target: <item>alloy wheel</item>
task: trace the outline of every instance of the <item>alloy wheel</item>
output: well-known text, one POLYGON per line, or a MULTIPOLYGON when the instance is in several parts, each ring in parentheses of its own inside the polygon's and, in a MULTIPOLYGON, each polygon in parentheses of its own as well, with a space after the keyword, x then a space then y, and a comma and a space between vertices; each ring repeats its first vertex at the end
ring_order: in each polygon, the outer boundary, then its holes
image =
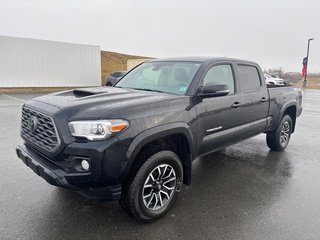
POLYGON ((144 204, 147 209, 152 210, 158 210, 165 207, 170 201, 172 197, 176 187, 177 183, 176 175, 175 171, 173 167, 167 164, 161 164, 152 170, 148 176, 144 184, 142 194, 144 204))
POLYGON ((288 144, 290 136, 290 124, 287 120, 285 123, 284 121, 280 134, 280 143, 282 146, 286 146, 288 144))

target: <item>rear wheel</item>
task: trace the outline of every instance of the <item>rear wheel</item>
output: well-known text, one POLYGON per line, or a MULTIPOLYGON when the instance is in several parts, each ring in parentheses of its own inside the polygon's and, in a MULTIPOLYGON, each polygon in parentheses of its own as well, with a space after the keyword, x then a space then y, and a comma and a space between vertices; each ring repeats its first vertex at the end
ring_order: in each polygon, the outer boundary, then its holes
POLYGON ((292 120, 290 116, 288 115, 284 115, 280 123, 277 128, 273 131, 267 133, 267 135, 266 139, 268 147, 272 150, 279 151, 283 151, 287 146, 289 142, 291 136, 292 130, 292 120))
POLYGON ((180 159, 174 152, 165 150, 156 153, 147 159, 145 163, 141 167, 136 174, 132 182, 123 191, 123 195, 120 204, 125 211, 130 215, 143 222, 150 222, 161 217, 168 211, 175 201, 181 188, 183 173, 183 168, 180 159))

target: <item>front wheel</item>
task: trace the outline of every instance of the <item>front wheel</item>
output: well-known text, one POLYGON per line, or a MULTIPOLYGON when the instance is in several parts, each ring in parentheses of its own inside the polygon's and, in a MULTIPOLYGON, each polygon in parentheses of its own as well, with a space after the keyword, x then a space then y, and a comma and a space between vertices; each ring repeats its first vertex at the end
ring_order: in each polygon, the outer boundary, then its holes
POLYGON ((291 136, 292 130, 292 120, 290 116, 288 115, 284 115, 280 123, 277 128, 273 131, 267 133, 267 137, 266 138, 268 147, 272 150, 279 151, 283 151, 287 146, 289 142, 291 136))
POLYGON ((183 168, 180 159, 174 152, 165 150, 156 153, 147 159, 138 171, 132 182, 124 191, 120 204, 127 213, 139 220, 145 222, 150 222, 161 217, 168 211, 175 201, 181 189, 183 174, 183 168))

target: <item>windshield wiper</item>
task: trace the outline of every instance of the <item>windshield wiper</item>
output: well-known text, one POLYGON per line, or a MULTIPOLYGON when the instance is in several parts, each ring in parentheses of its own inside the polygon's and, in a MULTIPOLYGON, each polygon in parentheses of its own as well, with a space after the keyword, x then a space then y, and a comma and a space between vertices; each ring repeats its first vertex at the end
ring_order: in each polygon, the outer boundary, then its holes
POLYGON ((129 88, 131 89, 138 90, 147 91, 154 92, 165 93, 167 93, 159 90, 150 89, 142 88, 141 88, 129 88))

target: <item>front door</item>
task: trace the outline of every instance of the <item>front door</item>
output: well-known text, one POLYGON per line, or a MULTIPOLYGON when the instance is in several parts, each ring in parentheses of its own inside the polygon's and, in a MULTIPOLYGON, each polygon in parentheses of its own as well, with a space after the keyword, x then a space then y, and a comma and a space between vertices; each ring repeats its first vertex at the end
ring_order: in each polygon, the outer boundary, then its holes
POLYGON ((202 86, 209 82, 222 83, 228 84, 230 92, 225 96, 206 98, 202 99, 202 101, 196 105, 196 109, 198 118, 197 123, 197 144, 198 142, 197 156, 201 156, 223 147, 239 140, 240 137, 234 129, 241 124, 242 115, 241 102, 241 97, 238 93, 237 87, 235 81, 235 72, 231 63, 223 63, 209 67, 201 83, 202 86))

